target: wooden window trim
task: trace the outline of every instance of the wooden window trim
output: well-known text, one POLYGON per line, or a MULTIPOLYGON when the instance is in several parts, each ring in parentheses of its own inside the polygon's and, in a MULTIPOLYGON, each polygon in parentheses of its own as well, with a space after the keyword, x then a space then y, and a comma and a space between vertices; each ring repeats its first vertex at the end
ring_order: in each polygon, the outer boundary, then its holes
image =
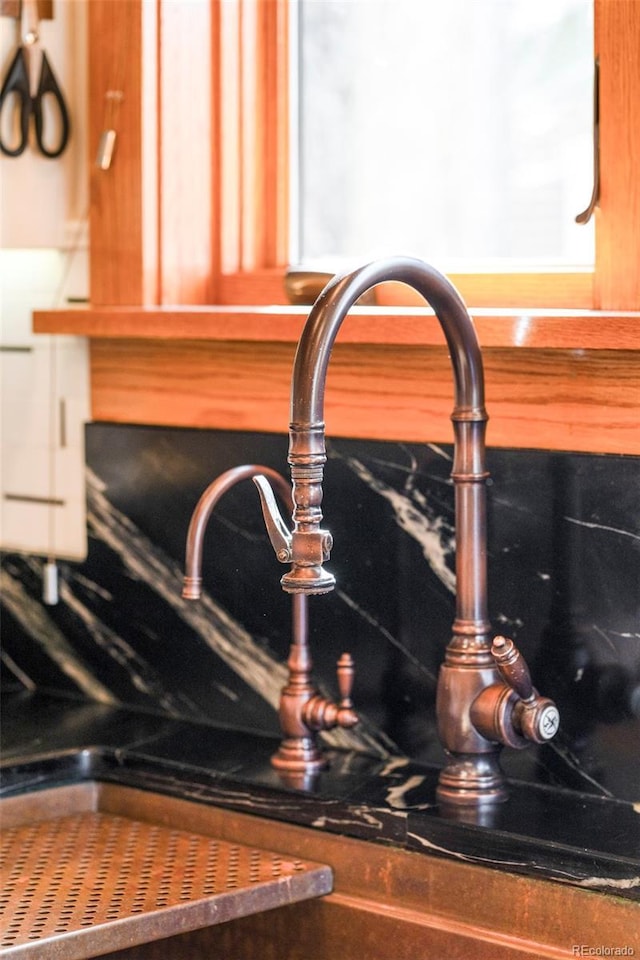
MULTIPOLYGON (((189 17, 181 16, 181 5, 160 0, 155 5, 134 1, 91 0, 90 9, 90 144, 94 152, 102 131, 105 93, 113 86, 113 50, 125 44, 128 68, 118 120, 118 145, 111 170, 91 169, 91 301, 96 305, 218 304, 225 305, 285 303, 283 281, 288 251, 288 183, 287 0, 245 0, 192 4, 189 17)), ((457 274, 451 277, 470 307, 636 310, 640 308, 640 69, 640 4, 635 0, 595 0, 595 43, 600 62, 601 139, 601 202, 596 214, 596 270, 565 273, 457 274)), ((420 304, 409 289, 397 285, 380 288, 379 301, 383 306, 420 304)))

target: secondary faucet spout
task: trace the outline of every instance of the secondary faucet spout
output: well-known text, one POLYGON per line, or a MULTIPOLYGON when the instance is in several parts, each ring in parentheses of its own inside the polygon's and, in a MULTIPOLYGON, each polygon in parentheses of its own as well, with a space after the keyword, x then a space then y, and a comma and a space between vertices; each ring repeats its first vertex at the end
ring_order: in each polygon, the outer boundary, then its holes
POLYGON ((200 499, 193 513, 188 529, 185 558, 185 572, 182 595, 184 599, 195 600, 200 599, 202 587, 202 562, 204 537, 210 517, 220 498, 240 481, 262 475, 272 483, 285 504, 291 504, 291 492, 286 481, 277 471, 263 465, 245 464, 226 471, 210 484, 200 499))
POLYGON ((505 798, 506 792, 497 759, 501 734, 496 731, 494 741, 488 737, 488 723, 483 724, 483 734, 472 724, 471 708, 478 695, 488 687, 496 688, 495 697, 506 687, 491 650, 487 609, 486 482, 484 380, 482 357, 473 322, 459 294, 446 277, 422 261, 410 258, 393 258, 375 262, 332 280, 324 289, 310 313, 299 342, 293 369, 289 453, 294 503, 290 569, 280 580, 285 592, 311 594, 327 593, 336 584, 333 575, 323 567, 332 547, 331 533, 321 528, 323 467, 326 461, 324 407, 326 375, 333 344, 342 323, 353 304, 372 287, 384 281, 401 281, 419 292, 435 311, 448 345, 453 373, 455 396, 452 416, 455 448, 452 475, 455 489, 457 594, 453 634, 439 678, 437 710, 440 735, 450 760, 440 777, 440 801, 475 804, 505 798))

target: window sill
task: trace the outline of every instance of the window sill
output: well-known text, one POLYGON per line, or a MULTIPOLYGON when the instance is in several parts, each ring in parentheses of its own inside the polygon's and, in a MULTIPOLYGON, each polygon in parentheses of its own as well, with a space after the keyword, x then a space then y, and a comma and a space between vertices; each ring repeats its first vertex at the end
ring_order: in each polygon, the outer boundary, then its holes
MULTIPOLYGON (((167 340, 297 342, 310 308, 292 306, 94 307, 89 305, 57 310, 35 311, 33 323, 34 332, 42 334, 56 333, 102 339, 160 339, 167 340)), ((527 310, 470 308, 482 347, 506 348, 618 350, 640 351, 640 311, 612 312, 565 310, 527 310)), ((443 333, 433 312, 426 308, 404 307, 354 307, 338 335, 341 343, 435 346, 444 344, 443 333)))

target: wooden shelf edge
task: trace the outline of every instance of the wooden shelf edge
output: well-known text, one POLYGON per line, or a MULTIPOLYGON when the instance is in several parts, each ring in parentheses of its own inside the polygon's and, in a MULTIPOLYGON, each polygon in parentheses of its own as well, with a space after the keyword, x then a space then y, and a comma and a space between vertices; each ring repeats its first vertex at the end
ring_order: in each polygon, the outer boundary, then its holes
MULTIPOLYGON (((144 339, 294 342, 298 340, 310 307, 263 306, 157 307, 88 307, 38 311, 33 314, 33 328, 35 333, 76 335, 99 339, 144 339)), ((586 349, 640 351, 640 312, 613 312, 546 310, 517 311, 480 308, 471 311, 482 347, 554 349, 586 349)), ((432 311, 419 308, 360 308, 353 308, 339 335, 340 342, 350 343, 435 346, 444 344, 443 332, 432 311)))

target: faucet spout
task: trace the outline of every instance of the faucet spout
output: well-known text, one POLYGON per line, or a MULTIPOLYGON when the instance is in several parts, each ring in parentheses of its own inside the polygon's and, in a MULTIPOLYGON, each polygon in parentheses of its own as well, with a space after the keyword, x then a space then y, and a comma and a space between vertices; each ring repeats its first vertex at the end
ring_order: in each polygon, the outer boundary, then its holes
POLYGON ((457 618, 464 633, 474 636, 488 633, 486 609, 486 528, 485 483, 488 476, 485 465, 484 438, 487 415, 484 405, 484 383, 482 357, 473 322, 453 285, 433 267, 412 258, 396 258, 372 263, 328 283, 311 311, 300 339, 293 369, 289 455, 293 485, 294 520, 292 569, 281 578, 282 588, 289 592, 326 593, 334 587, 334 577, 322 567, 332 546, 329 533, 320 529, 323 469, 326 458, 324 416, 324 396, 328 364, 335 338, 351 306, 372 286, 387 280, 402 281, 417 290, 433 308, 442 327, 450 352, 455 388, 455 403, 452 415, 455 438, 455 453, 452 474, 456 490, 457 568, 457 618))
POLYGON ((209 485, 200 498, 192 515, 188 529, 185 554, 185 571, 182 594, 184 599, 196 600, 200 598, 202 587, 202 577, 201 573, 204 537, 210 517, 217 503, 224 494, 239 482, 245 479, 252 479, 258 476, 265 476, 270 480, 286 505, 291 505, 291 492, 288 484, 282 475, 269 467, 253 464, 247 464, 228 469, 209 485))
POLYGON ((333 543, 329 531, 322 529, 323 468, 326 461, 324 399, 327 370, 335 338, 351 306, 372 287, 384 281, 401 281, 419 292, 435 311, 448 346, 454 381, 454 407, 452 413, 455 452, 452 473, 455 491, 457 605, 452 633, 438 681, 437 710, 440 735, 449 759, 440 777, 439 797, 442 802, 473 804, 505 799, 506 793, 497 757, 501 745, 485 736, 472 724, 471 708, 476 698, 487 686, 502 691, 501 677, 491 652, 487 606, 487 558, 485 434, 487 415, 484 404, 484 378, 482 357, 473 322, 458 292, 446 277, 422 261, 410 258, 392 258, 371 263, 331 281, 323 290, 310 313, 299 342, 293 369, 289 450, 294 508, 291 541, 291 569, 280 579, 283 590, 296 594, 319 594, 329 592, 336 583, 332 574, 323 568, 333 543))

